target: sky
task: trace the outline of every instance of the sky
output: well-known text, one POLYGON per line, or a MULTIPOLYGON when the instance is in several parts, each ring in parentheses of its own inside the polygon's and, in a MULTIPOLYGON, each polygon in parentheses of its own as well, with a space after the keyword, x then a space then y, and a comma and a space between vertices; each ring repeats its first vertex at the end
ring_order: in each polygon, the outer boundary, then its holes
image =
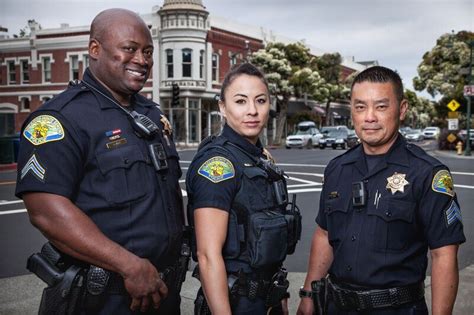
MULTIPOLYGON (((343 56, 354 56, 356 61, 377 60, 379 64, 393 69, 399 72, 406 87, 412 89, 412 80, 417 74, 417 67, 421 61, 423 54, 435 46, 437 38, 444 33, 457 32, 463 30, 474 31, 474 1, 470 0, 286 0, 203 0, 204 5, 211 15, 215 15, 244 24, 258 26, 296 40, 301 40, 325 52, 338 52, 343 56)), ((18 34, 20 29, 24 27, 29 19, 35 19, 45 28, 56 28, 62 23, 67 23, 71 26, 89 25, 95 15, 103 9, 115 7, 126 8, 142 14, 152 12, 152 6, 163 5, 163 0, 32 0, 0 0, 0 25, 9 29, 9 35, 18 34)))

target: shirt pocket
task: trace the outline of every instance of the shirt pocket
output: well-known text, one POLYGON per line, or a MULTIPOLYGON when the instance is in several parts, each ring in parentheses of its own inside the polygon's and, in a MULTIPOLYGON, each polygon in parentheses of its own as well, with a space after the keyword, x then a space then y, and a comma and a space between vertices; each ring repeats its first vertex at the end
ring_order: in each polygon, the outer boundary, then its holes
POLYGON ((370 229, 372 232, 371 238, 374 242, 374 247, 376 250, 389 251, 399 251, 405 249, 416 237, 413 220, 417 203, 408 201, 388 199, 384 200, 382 198, 379 203, 379 208, 371 207, 369 208, 367 213, 372 219, 370 222, 370 229))
POLYGON ((96 154, 96 158, 101 175, 98 179, 97 189, 101 191, 105 199, 110 203, 115 205, 127 203, 138 199, 144 196, 150 188, 149 179, 147 160, 143 153, 138 146, 136 144, 96 154))
POLYGON ((327 198, 324 202, 324 210, 327 217, 327 224, 328 238, 331 245, 335 248, 342 240, 346 232, 349 218, 348 217, 349 198, 344 198, 340 196, 336 198, 327 198))
POLYGON ((249 204, 253 207, 254 210, 259 211, 272 208, 274 206, 273 199, 273 189, 271 184, 268 178, 268 174, 263 170, 258 167, 246 167, 243 169, 244 179, 241 184, 243 191, 247 196, 249 200, 249 204))

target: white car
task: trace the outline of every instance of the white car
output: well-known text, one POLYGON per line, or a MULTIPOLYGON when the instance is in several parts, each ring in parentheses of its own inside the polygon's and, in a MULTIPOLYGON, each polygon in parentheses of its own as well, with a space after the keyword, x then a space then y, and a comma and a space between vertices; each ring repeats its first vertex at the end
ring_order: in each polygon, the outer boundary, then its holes
POLYGON ((302 148, 304 147, 308 148, 312 148, 319 145, 319 139, 323 137, 317 128, 309 128, 306 130, 299 130, 293 135, 288 136, 286 139, 286 148, 289 149, 296 147, 302 148))
POLYGON ((405 135, 405 139, 406 137, 407 141, 416 141, 414 142, 422 141, 424 138, 423 132, 419 129, 412 129, 412 130, 408 132, 405 135))
POLYGON ((425 139, 438 139, 438 138, 440 134, 440 129, 439 127, 431 126, 430 127, 426 127, 423 131, 423 135, 425 139))

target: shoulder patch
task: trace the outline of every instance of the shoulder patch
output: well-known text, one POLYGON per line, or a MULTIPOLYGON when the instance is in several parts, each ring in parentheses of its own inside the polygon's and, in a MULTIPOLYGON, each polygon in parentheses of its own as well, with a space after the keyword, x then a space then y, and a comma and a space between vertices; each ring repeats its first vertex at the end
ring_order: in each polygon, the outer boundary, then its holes
POLYGON ((64 138, 64 130, 60 122, 55 117, 48 115, 41 115, 34 118, 25 128, 23 132, 23 136, 27 139, 34 145, 40 145, 46 143, 60 140, 64 138))
POLYGON ((436 192, 446 194, 452 197, 453 197, 455 193, 454 192, 453 181, 451 175, 448 170, 441 170, 437 172, 433 178, 432 183, 432 190, 436 192))
POLYGON ((453 199, 451 202, 449 207, 445 212, 447 226, 449 226, 455 222, 458 221, 462 222, 461 210, 460 209, 455 200, 453 199))
POLYGON ((214 183, 217 183, 235 177, 235 170, 232 162, 225 158, 221 156, 216 156, 204 162, 200 167, 198 171, 198 174, 208 179, 214 183))

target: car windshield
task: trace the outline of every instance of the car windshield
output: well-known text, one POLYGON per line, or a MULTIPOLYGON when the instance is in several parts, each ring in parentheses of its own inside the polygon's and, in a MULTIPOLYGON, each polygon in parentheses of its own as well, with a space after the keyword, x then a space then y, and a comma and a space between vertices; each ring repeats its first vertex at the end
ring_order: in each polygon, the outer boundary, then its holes
POLYGON ((311 134, 311 129, 307 128, 309 129, 303 130, 301 129, 297 131, 295 135, 306 135, 311 134))
POLYGON ((329 132, 327 134, 328 137, 343 137, 347 135, 347 132, 343 130, 333 129, 335 130, 329 130, 329 132))

